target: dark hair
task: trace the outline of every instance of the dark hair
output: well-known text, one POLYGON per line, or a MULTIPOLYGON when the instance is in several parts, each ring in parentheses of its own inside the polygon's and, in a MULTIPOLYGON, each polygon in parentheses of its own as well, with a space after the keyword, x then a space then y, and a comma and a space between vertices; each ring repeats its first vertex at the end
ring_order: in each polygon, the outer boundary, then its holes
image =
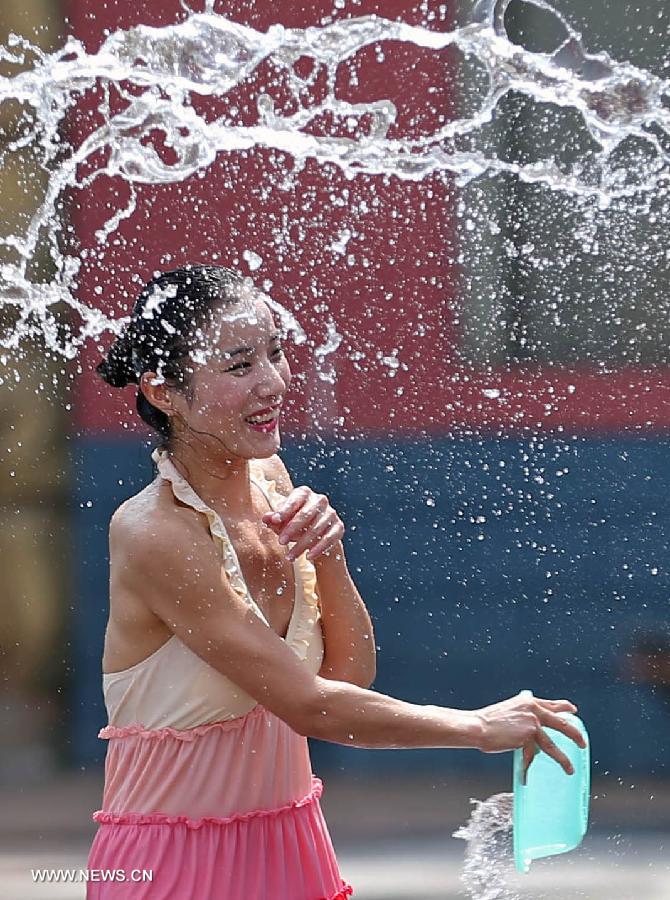
MULTIPOLYGON (((155 372, 186 395, 188 401, 192 401, 191 384, 192 370, 189 365, 189 355, 196 345, 199 332, 212 322, 216 311, 241 300, 239 290, 244 282, 243 276, 235 271, 221 266, 187 265, 161 274, 146 284, 135 302, 130 319, 123 332, 112 345, 106 357, 96 367, 96 372, 112 387, 122 388, 130 384, 139 384, 142 374, 147 371, 155 372)), ((160 435, 162 448, 169 444, 171 436, 170 417, 150 403, 140 388, 136 398, 136 409, 141 418, 160 435)))

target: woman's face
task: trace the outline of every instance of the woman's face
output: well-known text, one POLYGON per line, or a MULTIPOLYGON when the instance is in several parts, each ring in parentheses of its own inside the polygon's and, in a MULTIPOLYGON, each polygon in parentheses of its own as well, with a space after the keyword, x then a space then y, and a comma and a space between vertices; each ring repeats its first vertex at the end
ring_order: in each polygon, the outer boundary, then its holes
POLYGON ((282 403, 291 381, 291 372, 281 344, 281 335, 269 308, 262 299, 253 298, 222 310, 216 321, 203 333, 202 343, 192 355, 195 363, 192 379, 192 400, 189 405, 181 394, 178 410, 182 428, 188 429, 181 437, 196 446, 202 442, 215 451, 225 449, 233 456, 247 459, 271 457, 280 447, 279 420, 282 403))

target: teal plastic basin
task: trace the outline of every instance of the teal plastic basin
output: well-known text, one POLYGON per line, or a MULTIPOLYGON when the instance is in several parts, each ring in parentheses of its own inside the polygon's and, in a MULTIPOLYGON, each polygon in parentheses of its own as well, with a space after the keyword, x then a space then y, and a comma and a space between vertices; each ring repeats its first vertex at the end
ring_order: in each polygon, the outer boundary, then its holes
POLYGON ((557 762, 542 751, 538 751, 528 770, 527 783, 523 784, 523 753, 521 749, 514 751, 513 772, 513 840, 515 867, 520 872, 527 873, 533 860, 570 851, 580 844, 587 830, 590 798, 590 744, 585 726, 578 717, 569 713, 559 714, 576 726, 585 737, 587 745, 584 750, 562 733, 550 728, 544 729, 557 746, 569 757, 574 769, 574 775, 568 775, 557 762))

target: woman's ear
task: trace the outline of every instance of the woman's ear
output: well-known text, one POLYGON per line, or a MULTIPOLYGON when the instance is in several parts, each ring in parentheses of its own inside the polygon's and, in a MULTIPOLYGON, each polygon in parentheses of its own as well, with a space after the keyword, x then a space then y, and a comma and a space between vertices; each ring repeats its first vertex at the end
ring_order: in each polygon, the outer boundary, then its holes
POLYGON ((153 372, 144 372, 140 379, 139 388, 151 404, 166 414, 172 414, 174 411, 168 386, 164 380, 158 377, 157 373, 153 372))

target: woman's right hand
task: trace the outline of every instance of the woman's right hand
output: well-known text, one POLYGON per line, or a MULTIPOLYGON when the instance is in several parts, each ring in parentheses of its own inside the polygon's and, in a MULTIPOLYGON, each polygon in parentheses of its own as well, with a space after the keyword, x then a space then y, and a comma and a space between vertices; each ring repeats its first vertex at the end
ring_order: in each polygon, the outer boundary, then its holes
POLYGON ((577 728, 557 714, 561 712, 576 713, 578 707, 566 700, 552 700, 540 699, 523 691, 516 696, 474 711, 481 724, 481 738, 478 748, 484 752, 493 753, 523 748, 524 778, 538 748, 556 760, 568 774, 573 774, 573 769, 566 755, 560 750, 543 729, 545 725, 567 735, 580 747, 584 748, 586 744, 582 735, 577 728))

